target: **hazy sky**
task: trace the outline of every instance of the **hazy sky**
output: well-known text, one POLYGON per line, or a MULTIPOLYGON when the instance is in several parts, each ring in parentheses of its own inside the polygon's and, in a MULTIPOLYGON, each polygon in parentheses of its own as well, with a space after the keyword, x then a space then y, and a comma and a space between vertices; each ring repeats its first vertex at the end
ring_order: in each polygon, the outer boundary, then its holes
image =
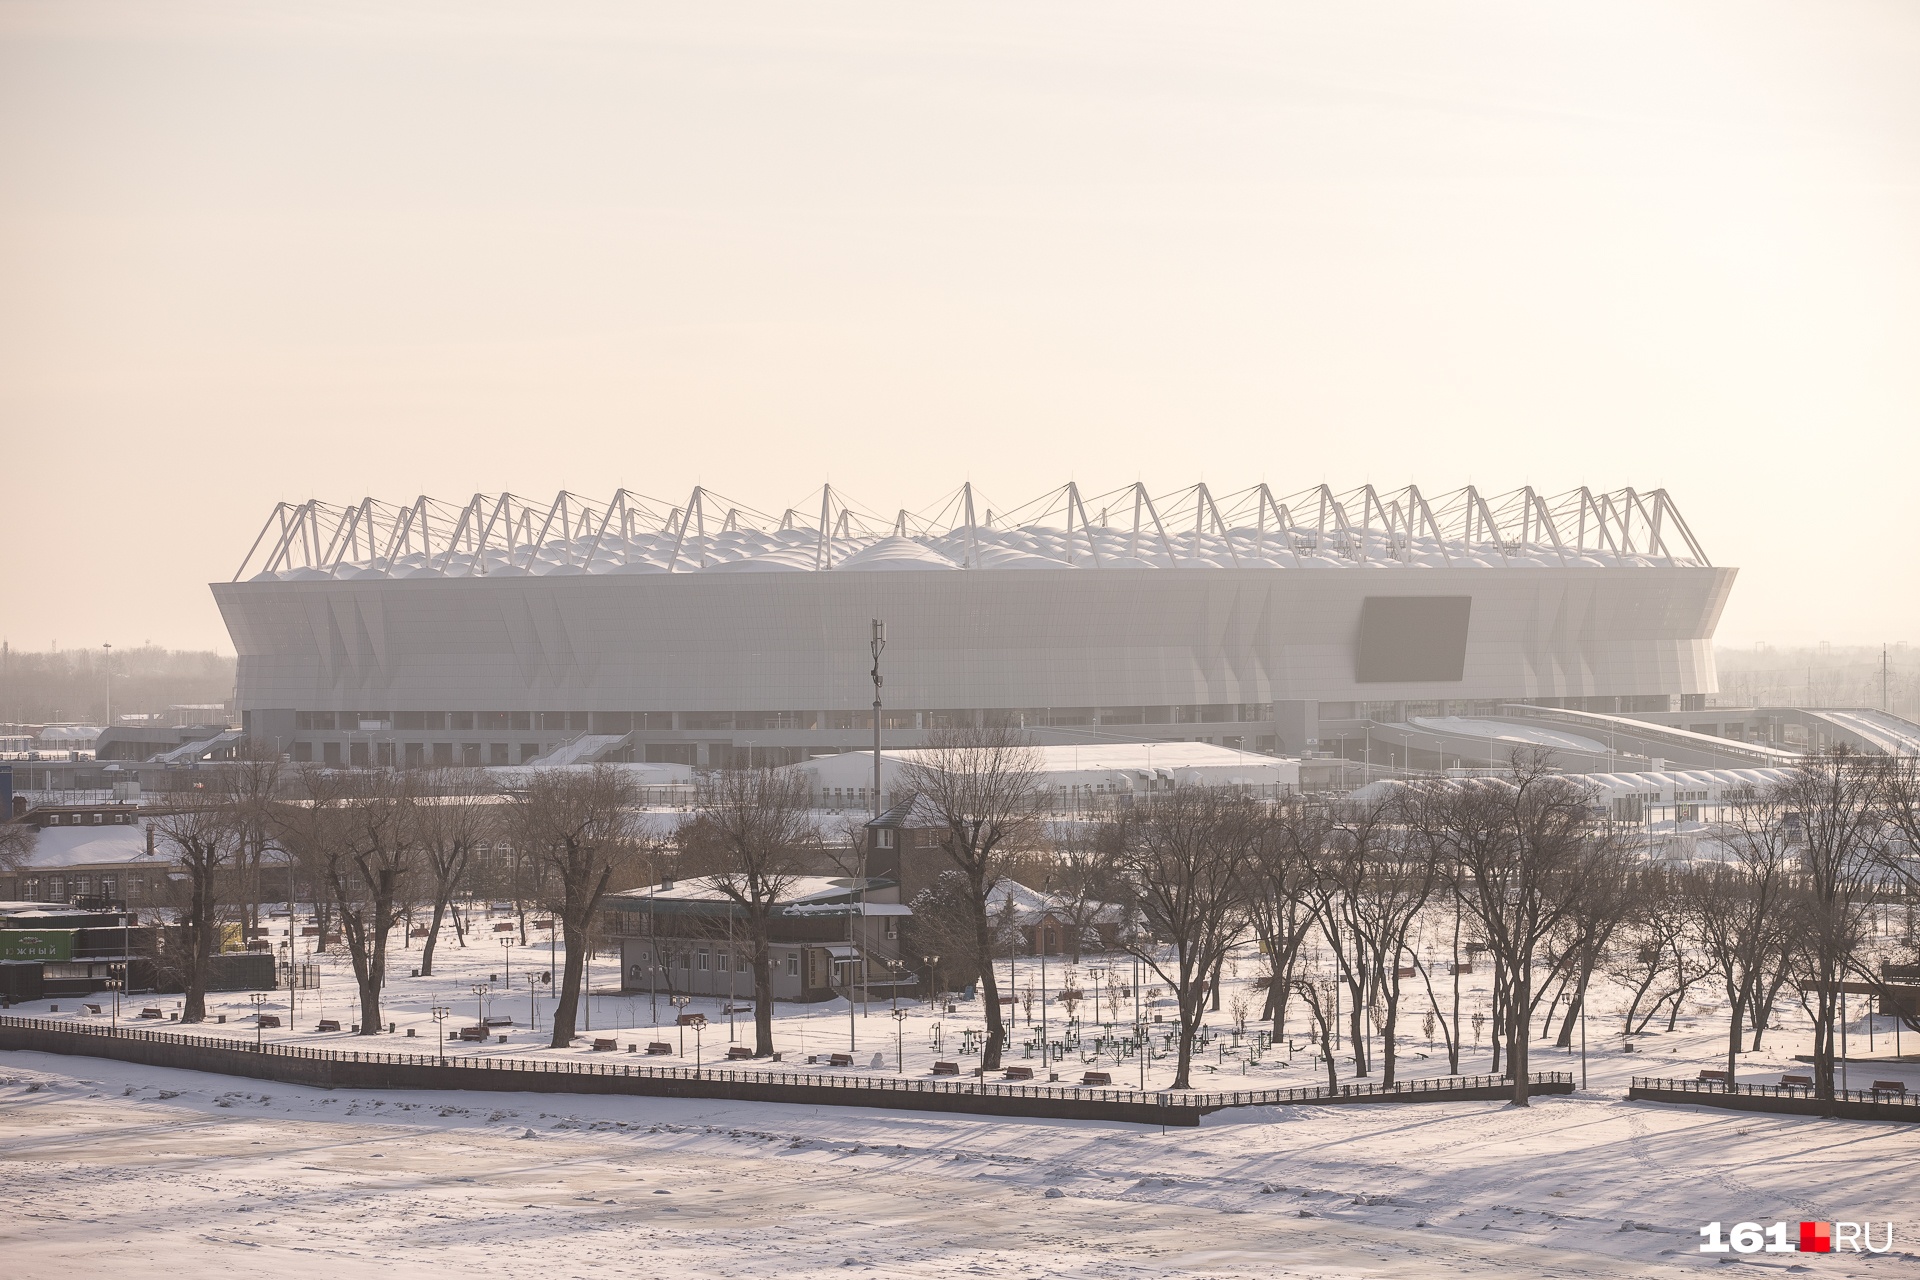
POLYGON ((776 511, 828 479, 872 508, 919 507, 965 478, 1009 504, 1076 478, 1084 486, 1402 485, 1670 488, 1715 562, 1741 567, 1722 640, 1920 640, 1916 415, 1920 377, 1920 8, 1909 1, 1758 3, 872 4, 101 4, 0 2, 0 442, 5 448, 0 634, 15 645, 229 645, 205 583, 231 576, 275 500, 632 489, 671 499, 698 483, 776 511))

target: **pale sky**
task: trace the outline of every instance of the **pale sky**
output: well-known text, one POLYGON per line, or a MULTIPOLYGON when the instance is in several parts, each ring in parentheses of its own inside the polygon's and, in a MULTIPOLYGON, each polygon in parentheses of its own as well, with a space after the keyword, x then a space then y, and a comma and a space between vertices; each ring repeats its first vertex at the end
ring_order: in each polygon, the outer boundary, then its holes
POLYGON ((1669 488, 1714 562, 1741 568, 1721 640, 1920 640, 1915 484, 1920 382, 1920 7, 1909 3, 1030 3, 97 3, 0 3, 0 416, 7 551, 0 563, 0 634, 15 646, 230 646, 205 584, 231 577, 275 501, 633 490, 672 500, 698 483, 776 512, 828 479, 870 508, 918 507, 967 479, 1009 505, 1056 487, 1310 485, 1669 488))

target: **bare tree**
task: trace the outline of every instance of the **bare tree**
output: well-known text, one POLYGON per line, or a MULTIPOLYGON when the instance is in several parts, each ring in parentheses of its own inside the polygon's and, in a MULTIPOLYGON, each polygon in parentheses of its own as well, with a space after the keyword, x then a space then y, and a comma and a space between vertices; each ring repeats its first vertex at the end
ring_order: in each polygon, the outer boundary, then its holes
POLYGON ((764 769, 722 770, 704 775, 697 785, 696 811, 682 827, 679 841, 686 871, 706 874, 712 886, 745 912, 754 981, 756 1057, 772 1056, 773 968, 771 949, 771 920, 813 858, 819 840, 812 821, 810 782, 803 774, 764 769))
POLYGON ((936 839, 965 880, 975 939, 987 1030, 982 1059, 982 1070, 998 1069, 1007 1038, 992 957, 994 953, 989 899, 1002 877, 1004 859, 1028 840, 1036 822, 1040 758, 1025 734, 1006 726, 933 730, 926 747, 916 752, 903 771, 904 789, 919 795, 941 825, 936 839))
POLYGON ((1851 977, 1862 938, 1867 898, 1863 890, 1876 865, 1882 865, 1884 773, 1874 762, 1845 751, 1803 762, 1772 792, 1772 799, 1791 815, 1801 861, 1802 891, 1796 925, 1801 937, 1801 997, 1814 1021, 1814 1085, 1817 1098, 1830 1101, 1834 1098, 1841 983, 1851 977))
POLYGON ((1420 808, 1422 837, 1432 843, 1438 858, 1459 865, 1467 878, 1467 904, 1496 960, 1496 1014, 1506 1042, 1514 1105, 1528 1105, 1530 1024, 1536 957, 1547 940, 1577 906, 1580 899, 1613 865, 1608 838, 1595 821, 1592 793, 1584 785, 1555 773, 1545 752, 1515 752, 1505 777, 1415 784, 1424 793, 1420 808))
POLYGON ((1570 1048, 1576 1025, 1584 1009, 1593 977, 1617 931, 1630 913, 1634 898, 1644 891, 1640 877, 1630 873, 1628 851, 1616 841, 1602 841, 1593 848, 1588 885, 1560 926, 1558 940, 1560 980, 1542 1023, 1541 1035, 1546 1036, 1561 996, 1568 995, 1566 1010, 1554 1043, 1557 1048, 1570 1048))
POLYGON ((1253 801, 1218 788, 1181 787, 1116 819, 1116 830, 1102 842, 1113 861, 1113 882, 1122 889, 1129 910, 1145 922, 1148 937, 1129 940, 1129 949, 1173 988, 1179 1008, 1179 1034, 1174 1089, 1189 1089, 1193 1046, 1204 1016, 1207 983, 1246 926, 1245 903, 1258 840, 1259 812, 1253 801))
POLYGON ((1334 1040, 1337 1035, 1338 978, 1329 974, 1296 973, 1292 981, 1293 988, 1307 1006, 1312 1024, 1312 1034, 1321 1051, 1329 1089, 1338 1089, 1338 1077, 1335 1062, 1334 1040))
POLYGON ((267 856, 274 848, 274 807, 281 796, 283 767, 280 753, 267 744, 248 739, 242 742, 232 763, 221 770, 219 788, 230 809, 239 832, 234 881, 242 911, 242 925, 249 935, 259 928, 260 904, 265 896, 263 878, 267 856))
POLYGON ((1293 977, 1300 950, 1316 918, 1311 908, 1316 864, 1332 827, 1326 808, 1295 800, 1271 812, 1260 825, 1249 875, 1246 908, 1249 922, 1265 956, 1267 967, 1266 1003, 1262 1016, 1270 1020, 1272 1036, 1277 1040, 1284 1036, 1288 998, 1294 989, 1293 977))
POLYGON ((1689 927, 1721 981, 1729 1004, 1726 1068, 1731 1081, 1749 1016, 1767 989, 1769 969, 1787 954, 1780 943, 1791 930, 1792 879, 1797 860, 1785 807, 1772 793, 1735 805, 1718 828, 1716 841, 1727 857, 1724 863, 1698 867, 1682 881, 1689 927))
POLYGON ((1430 897, 1435 882, 1432 846, 1406 837, 1396 798, 1365 804, 1346 804, 1334 810, 1332 831, 1314 859, 1313 899, 1322 930, 1351 991, 1350 1028, 1357 1077, 1368 1075, 1364 1012, 1377 1003, 1383 1005, 1383 1083, 1392 1086, 1395 1068, 1394 1039, 1400 1002, 1399 967, 1413 922, 1430 897))
POLYGON ((440 928, 457 893, 467 884, 474 851, 493 837, 500 810, 497 793, 485 774, 475 769, 441 769, 426 777, 415 810, 415 832, 424 867, 430 878, 431 916, 421 958, 420 976, 431 976, 440 928))
POLYGON ((219 910, 241 846, 241 831, 232 808, 218 797, 190 792, 186 803, 163 810, 151 821, 157 847, 167 852, 179 869, 168 881, 177 912, 181 944, 177 959, 185 996, 182 1022, 204 1022, 207 977, 220 928, 219 910))
POLYGON ((14 873, 24 869, 29 864, 38 837, 38 829, 29 823, 0 815, 0 873, 14 873))
POLYGON ((327 829, 332 838, 324 854, 324 868, 338 909, 341 932, 354 970, 360 1005, 359 1035, 368 1036, 381 1032, 381 992, 385 984, 388 941, 416 866, 418 846, 416 781, 412 775, 386 770, 344 774, 345 791, 335 799, 327 829))
POLYGON ((535 771, 513 795, 507 818, 514 845, 548 872, 553 909, 563 930, 565 948, 564 974, 555 1011, 551 1048, 567 1047, 575 1037, 588 939, 593 917, 619 865, 633 854, 637 836, 637 789, 626 774, 611 765, 598 765, 587 771, 535 771))

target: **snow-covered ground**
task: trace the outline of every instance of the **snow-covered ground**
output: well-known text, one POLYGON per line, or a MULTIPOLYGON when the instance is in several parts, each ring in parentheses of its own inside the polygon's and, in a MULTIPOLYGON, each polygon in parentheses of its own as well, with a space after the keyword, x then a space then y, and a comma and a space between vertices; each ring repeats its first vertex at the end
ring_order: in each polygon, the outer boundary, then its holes
POLYGON ((1881 1258, 1751 1257, 1746 1266, 1890 1277, 1920 1273, 1919 1128, 1624 1103, 1607 1092, 1541 1100, 1525 1112, 1496 1104, 1251 1109, 1211 1115, 1198 1130, 735 1103, 511 1094, 322 1091, 93 1060, 15 1053, 0 1056, 0 1163, 9 1189, 5 1252, 8 1275, 407 1276, 484 1273, 548 1278, 614 1274, 804 1278, 852 1271, 888 1276, 1644 1276, 1688 1273, 1705 1266, 1697 1229, 1708 1221, 1893 1220, 1897 1253, 1881 1258))
MULTIPOLYGON (((1755 1254, 1742 1265, 1885 1276, 1920 1274, 1920 1127, 1625 1103, 1629 1074, 1689 1075, 1718 1062, 1724 1031, 1704 988, 1671 1033, 1649 1034, 1621 1053, 1615 992, 1601 992, 1588 1032, 1589 1090, 1518 1110, 1495 1103, 1237 1109, 1208 1116, 1198 1130, 749 1103, 450 1092, 325 1091, 56 1055, 0 1054, 0 1158, 10 1192, 5 1251, 10 1275, 101 1274, 311 1275, 488 1273, 550 1277, 636 1272, 669 1276, 968 1275, 1638 1276, 1682 1273, 1713 1262, 1696 1251, 1707 1221, 1893 1220, 1897 1256, 1817 1260, 1755 1254)), ((353 1019, 350 972, 331 963, 278 1041, 431 1051, 436 1002, 456 1007, 449 1027, 474 1021, 476 983, 505 972, 492 941, 441 952, 439 977, 394 980, 386 1012, 401 1032, 367 1039, 311 1031, 321 1016, 353 1019)), ((895 1067, 895 1020, 878 1000, 864 1016, 844 1005, 780 1008, 775 1037, 790 1060, 847 1049, 850 1020, 862 1070, 895 1067)), ((1237 962, 1197 1086, 1320 1083, 1325 1073, 1300 1050, 1234 1051, 1231 1008, 1256 968, 1250 956, 1237 962)), ((913 1003, 903 1024, 907 1073, 920 1075, 982 1022, 977 1001, 948 1012, 913 1003)), ((520 994, 489 1001, 487 1013, 515 1017, 506 1042, 448 1051, 602 1057, 582 1047, 547 1051, 520 994)), ((599 995, 592 1029, 630 1043, 654 1037, 647 996, 599 995)), ((1796 1009, 1763 1053, 1743 1056, 1741 1078, 1772 1081, 1806 1045, 1796 1009)), ((1410 996, 1405 1073, 1440 1074, 1445 1055, 1426 1051, 1419 998, 1410 996)), ((212 1000, 229 1021, 193 1030, 252 1039, 251 1001, 237 993, 212 1000)), ((688 1006, 714 1019, 701 1044, 708 1062, 727 1044, 726 1016, 712 1000, 688 1006)), ((1855 1065, 1856 1077, 1902 1075, 1920 1089, 1920 1063, 1855 1065)), ((1534 1066, 1579 1071, 1579 1055, 1545 1049, 1534 1066)), ((1070 967, 1086 990, 1093 971, 1132 963, 1102 956, 1070 967)), ((1486 999, 1484 972, 1466 981, 1467 1016, 1486 999)), ((74 1002, 40 1002, 14 1011, 65 1018, 74 1002)), ((1139 1081, 1136 1061, 1104 1058, 1119 1083, 1139 1081)), ((548 952, 514 948, 516 976, 548 952)), ((1851 1049, 1867 1050, 1865 1019, 1851 1025, 1851 1049)), ((1086 1050, 1072 1052, 1062 1077, 1077 1080, 1086 1050)), ((1466 1070, 1488 1066, 1484 1035, 1466 1070)))

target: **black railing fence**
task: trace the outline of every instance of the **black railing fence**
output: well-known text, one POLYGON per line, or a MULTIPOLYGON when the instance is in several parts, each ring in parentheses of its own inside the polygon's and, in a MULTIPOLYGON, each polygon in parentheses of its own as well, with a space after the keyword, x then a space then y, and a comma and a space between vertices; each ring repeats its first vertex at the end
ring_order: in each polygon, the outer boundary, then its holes
MULTIPOLYGON (((1736 1083, 1677 1078, 1631 1077, 1629 1096, 1667 1094, 1696 1095, 1702 1101, 1731 1098, 1776 1099, 1805 1103, 1819 1101, 1809 1086, 1736 1083)), ((1833 1101, 1882 1109, 1890 1114, 1920 1119, 1920 1095, 1888 1091, 1835 1089, 1833 1101)))
MULTIPOLYGON (((235 1037, 210 1036, 9 1015, 0 1017, 0 1025, 82 1037, 151 1043, 315 1062, 444 1068, 470 1072, 507 1072, 791 1087, 823 1091, 851 1090, 932 1095, 1106 1103, 1210 1111, 1236 1107, 1374 1100, 1433 1101, 1485 1096, 1488 1090, 1509 1091, 1513 1082, 1499 1075, 1457 1076, 1400 1081, 1389 1088, 1373 1082, 1249 1090, 1161 1090, 1057 1084, 1013 1084, 976 1078, 936 1079, 837 1072, 809 1072, 742 1068, 735 1066, 675 1066, 591 1059, 574 1060, 498 1054, 412 1054, 254 1043, 235 1037)), ((1571 1093, 1573 1076, 1566 1072, 1530 1073, 1530 1089, 1542 1093, 1571 1093)))

